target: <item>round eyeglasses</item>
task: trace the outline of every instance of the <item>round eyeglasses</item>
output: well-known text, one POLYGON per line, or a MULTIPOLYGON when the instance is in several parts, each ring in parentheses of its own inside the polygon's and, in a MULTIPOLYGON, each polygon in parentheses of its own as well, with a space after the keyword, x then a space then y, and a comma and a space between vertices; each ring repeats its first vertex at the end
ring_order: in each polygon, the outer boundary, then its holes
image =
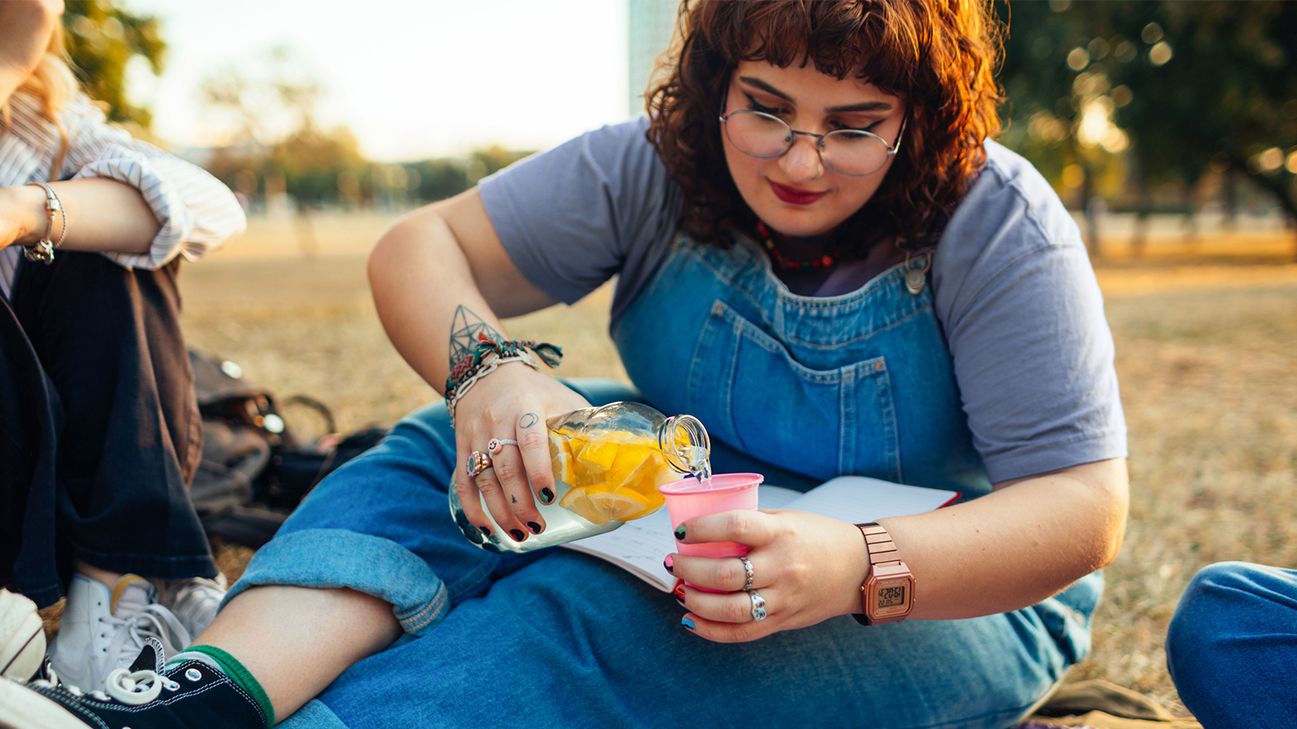
POLYGON ((835 173, 850 176, 864 176, 878 171, 899 152, 906 125, 904 118, 894 144, 890 144, 880 136, 868 130, 841 129, 822 134, 793 129, 779 117, 764 112, 748 109, 741 109, 722 114, 719 119, 729 141, 742 152, 755 158, 768 159, 779 158, 790 150, 798 134, 813 138, 822 162, 826 168, 835 173))

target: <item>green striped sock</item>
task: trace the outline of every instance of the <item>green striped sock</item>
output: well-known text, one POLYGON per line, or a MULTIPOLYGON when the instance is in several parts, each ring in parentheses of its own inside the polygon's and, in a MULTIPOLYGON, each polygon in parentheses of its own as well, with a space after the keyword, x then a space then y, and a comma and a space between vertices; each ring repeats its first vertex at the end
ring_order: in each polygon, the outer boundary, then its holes
POLYGON ((184 661, 184 653, 199 653, 215 662, 221 671, 233 682, 253 697, 267 718, 267 728, 275 726, 275 713, 269 698, 260 684, 246 667, 226 651, 210 645, 194 645, 189 647, 168 662, 168 666, 184 661))

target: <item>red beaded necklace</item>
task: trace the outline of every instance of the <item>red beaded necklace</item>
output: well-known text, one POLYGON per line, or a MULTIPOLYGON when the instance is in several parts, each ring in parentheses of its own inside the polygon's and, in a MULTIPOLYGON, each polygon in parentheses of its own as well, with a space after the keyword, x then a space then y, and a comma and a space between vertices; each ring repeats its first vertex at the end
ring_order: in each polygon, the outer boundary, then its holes
POLYGON ((779 250, 769 229, 763 222, 758 221, 756 231, 764 246, 769 253, 773 262, 783 270, 810 270, 830 267, 834 265, 834 258, 827 253, 812 259, 800 261, 791 258, 779 250))

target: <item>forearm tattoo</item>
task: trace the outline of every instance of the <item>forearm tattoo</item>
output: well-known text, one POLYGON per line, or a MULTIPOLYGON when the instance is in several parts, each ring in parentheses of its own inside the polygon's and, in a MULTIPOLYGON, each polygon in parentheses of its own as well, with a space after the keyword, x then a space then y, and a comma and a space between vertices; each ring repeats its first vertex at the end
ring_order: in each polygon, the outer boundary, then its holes
POLYGON ((503 340, 503 336, 495 330, 474 312, 463 305, 458 305, 453 315, 449 344, 449 360, 452 367, 464 356, 471 354, 478 340, 478 334, 484 333, 497 341, 503 340))

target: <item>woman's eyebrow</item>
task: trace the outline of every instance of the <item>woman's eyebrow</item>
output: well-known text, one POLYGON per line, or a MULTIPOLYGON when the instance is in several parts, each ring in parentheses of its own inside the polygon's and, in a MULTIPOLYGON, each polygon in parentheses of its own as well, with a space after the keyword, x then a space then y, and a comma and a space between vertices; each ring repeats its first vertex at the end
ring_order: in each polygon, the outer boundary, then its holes
POLYGON ((791 103, 796 103, 792 97, 776 88, 763 80, 754 77, 746 76, 740 76, 739 80, 743 82, 756 87, 771 94, 791 103))
MULTIPOLYGON (((830 113, 875 112, 882 112, 891 111, 893 107, 889 102, 875 100, 828 108, 826 111, 830 113)), ((796 103, 793 97, 762 80, 751 76, 740 76, 739 80, 791 103, 796 103)))

